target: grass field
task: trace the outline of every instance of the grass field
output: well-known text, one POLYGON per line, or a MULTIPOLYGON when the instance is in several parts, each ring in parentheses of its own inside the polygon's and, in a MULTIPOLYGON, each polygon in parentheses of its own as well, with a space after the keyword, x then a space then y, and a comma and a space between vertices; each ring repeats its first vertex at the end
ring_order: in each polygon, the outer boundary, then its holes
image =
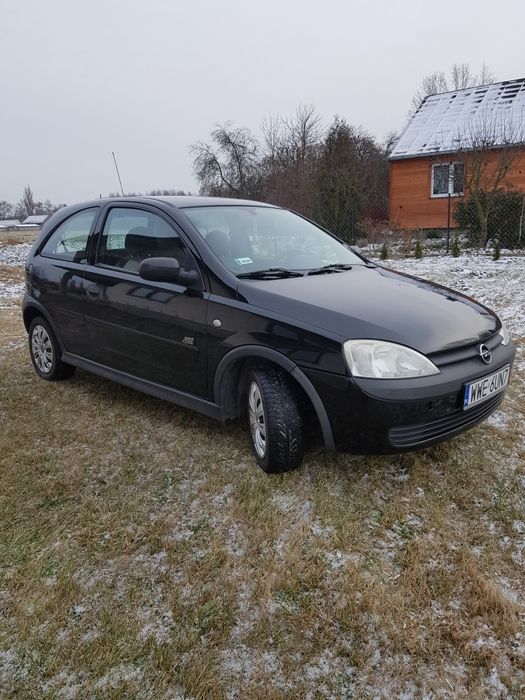
MULTIPOLYGON (((463 269, 422 261, 425 275, 477 290, 507 318, 520 348, 508 396, 501 410, 483 425, 439 447, 398 457, 361 458, 310 451, 301 470, 270 478, 256 468, 244 426, 220 424, 83 373, 64 383, 38 381, 30 363, 17 298, 23 269, 11 259, 0 259, 0 365, 0 696, 8 698, 423 698, 517 698, 525 696, 525 345, 520 317, 525 307, 525 264, 456 262, 463 269)), ((412 272, 417 261, 398 265, 412 272)))

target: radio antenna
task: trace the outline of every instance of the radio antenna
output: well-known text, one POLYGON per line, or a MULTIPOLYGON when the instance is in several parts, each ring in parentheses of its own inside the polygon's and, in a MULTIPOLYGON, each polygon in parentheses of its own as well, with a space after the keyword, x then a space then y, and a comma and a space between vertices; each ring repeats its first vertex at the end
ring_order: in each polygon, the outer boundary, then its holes
POLYGON ((124 195, 124 193, 121 179, 118 167, 117 162, 115 155, 115 154, 112 150, 112 154, 116 170, 119 182, 122 195, 123 197, 124 195))

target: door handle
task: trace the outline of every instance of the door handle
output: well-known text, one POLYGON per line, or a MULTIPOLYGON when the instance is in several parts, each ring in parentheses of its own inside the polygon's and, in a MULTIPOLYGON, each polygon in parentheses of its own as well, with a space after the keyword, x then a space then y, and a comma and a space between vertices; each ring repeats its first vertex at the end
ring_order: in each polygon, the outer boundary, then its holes
POLYGON ((86 287, 86 292, 87 296, 94 299, 99 297, 100 295, 100 289, 98 285, 94 284, 91 284, 86 287))

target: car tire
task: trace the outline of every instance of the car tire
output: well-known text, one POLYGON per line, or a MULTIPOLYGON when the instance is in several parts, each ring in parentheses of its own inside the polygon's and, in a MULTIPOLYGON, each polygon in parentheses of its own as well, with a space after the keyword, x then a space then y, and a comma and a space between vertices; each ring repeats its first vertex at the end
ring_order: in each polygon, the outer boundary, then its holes
POLYGON ((304 449, 303 422, 299 391, 284 371, 278 368, 267 366, 251 370, 248 379, 247 406, 250 432, 252 445, 258 465, 267 473, 278 473, 288 471, 299 467, 302 461, 304 449))
POLYGON ((30 324, 29 333, 29 349, 32 362, 34 368, 39 377, 46 380, 51 381, 63 380, 71 377, 75 371, 75 367, 61 361, 61 350, 55 335, 49 323, 42 317, 35 317, 30 324))

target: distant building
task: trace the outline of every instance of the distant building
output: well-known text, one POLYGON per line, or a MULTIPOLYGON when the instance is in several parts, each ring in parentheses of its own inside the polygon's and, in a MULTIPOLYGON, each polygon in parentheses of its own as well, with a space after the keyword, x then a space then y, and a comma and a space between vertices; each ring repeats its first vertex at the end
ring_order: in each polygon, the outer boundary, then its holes
POLYGON ((50 216, 47 214, 42 215, 33 215, 26 217, 20 225, 26 227, 41 227, 46 220, 50 216))
POLYGON ((523 156, 516 159, 506 177, 507 186, 525 193, 525 78, 427 96, 404 130, 390 156, 389 173, 390 207, 389 216, 391 224, 404 228, 443 228, 447 226, 449 201, 451 205, 451 225, 455 227, 454 212, 456 204, 464 194, 464 184, 469 166, 469 154, 477 134, 490 132, 490 137, 483 142, 491 145, 485 150, 488 167, 496 167, 503 148, 510 145, 519 149, 523 156))
POLYGON ((14 228, 20 225, 20 221, 17 219, 8 219, 4 220, 0 220, 0 229, 4 230, 14 228))

